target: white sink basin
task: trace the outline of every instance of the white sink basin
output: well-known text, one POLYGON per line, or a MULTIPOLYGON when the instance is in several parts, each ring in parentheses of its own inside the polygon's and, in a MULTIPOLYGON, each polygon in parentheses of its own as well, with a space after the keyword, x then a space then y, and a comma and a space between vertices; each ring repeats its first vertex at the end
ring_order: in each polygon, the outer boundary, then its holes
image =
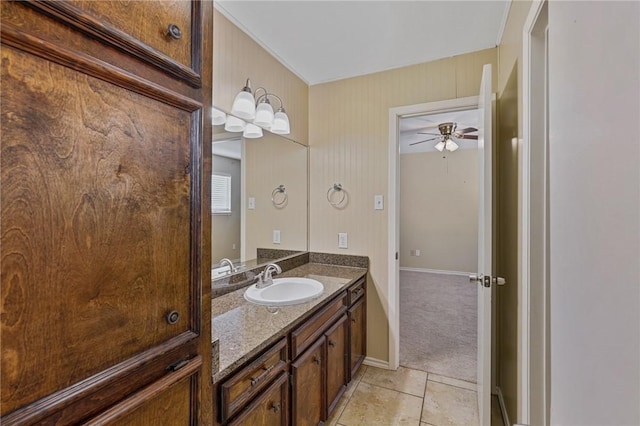
POLYGON ((316 280, 307 278, 274 278, 273 284, 261 289, 256 288, 255 284, 251 286, 245 291, 244 296, 247 301, 260 305, 275 306, 283 306, 304 303, 313 299, 322 294, 324 288, 323 284, 316 280))

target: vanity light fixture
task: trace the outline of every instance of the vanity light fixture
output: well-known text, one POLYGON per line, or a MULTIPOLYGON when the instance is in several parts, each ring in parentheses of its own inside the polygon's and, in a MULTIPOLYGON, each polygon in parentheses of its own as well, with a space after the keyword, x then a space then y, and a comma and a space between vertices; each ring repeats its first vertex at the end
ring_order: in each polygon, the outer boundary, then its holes
POLYGON ((224 129, 228 132, 243 132, 246 126, 246 122, 236 117, 229 115, 226 120, 225 126, 224 129))
MULTIPOLYGON (((267 92, 266 88, 260 87, 255 90, 255 98, 251 88, 250 79, 247 79, 245 87, 236 96, 231 110, 231 114, 251 122, 255 125, 265 129, 269 130, 273 133, 285 135, 290 133, 290 122, 283 105, 282 99, 278 96, 272 93, 267 92), (275 114, 272 106, 270 97, 278 100, 280 104, 275 114), (258 95, 259 90, 263 92, 259 97, 258 95)), ((253 134, 258 132, 252 131, 253 134)))
POLYGON ((263 136, 263 133, 262 128, 256 125, 248 122, 243 132, 243 137, 252 139, 255 138, 259 138, 263 136))
POLYGON ((212 110, 212 124, 215 125, 221 125, 226 123, 226 119, 227 117, 225 113, 214 107, 212 110))

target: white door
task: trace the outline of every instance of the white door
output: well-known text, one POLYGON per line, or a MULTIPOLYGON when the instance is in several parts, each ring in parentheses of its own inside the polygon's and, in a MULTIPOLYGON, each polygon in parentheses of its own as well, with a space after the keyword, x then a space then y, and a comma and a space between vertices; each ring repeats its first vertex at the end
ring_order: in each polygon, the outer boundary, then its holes
POLYGON ((483 70, 479 99, 478 152, 478 182, 479 186, 478 201, 478 265, 477 276, 472 276, 472 280, 476 282, 478 292, 477 375, 477 395, 480 426, 490 426, 491 386, 491 329, 492 241, 492 89, 492 70, 490 64, 485 64, 483 70))

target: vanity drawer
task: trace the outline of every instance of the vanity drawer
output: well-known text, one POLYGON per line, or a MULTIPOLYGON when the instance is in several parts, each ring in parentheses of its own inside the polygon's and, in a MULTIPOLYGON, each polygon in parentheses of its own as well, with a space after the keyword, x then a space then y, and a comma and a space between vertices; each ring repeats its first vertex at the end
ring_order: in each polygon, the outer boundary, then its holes
POLYGON ((239 411, 249 401, 276 377, 281 372, 286 370, 287 343, 286 338, 283 338, 255 360, 225 381, 220 387, 221 397, 221 410, 220 412, 221 422, 225 422, 239 411))
POLYGON ((363 296, 366 290, 366 280, 364 276, 357 282, 351 286, 348 290, 348 306, 352 306, 355 302, 363 296))
POLYGON ((291 359, 294 359, 313 343, 336 319, 346 311, 347 301, 347 292, 343 292, 342 294, 323 308, 316 314, 308 320, 301 326, 291 333, 291 359))

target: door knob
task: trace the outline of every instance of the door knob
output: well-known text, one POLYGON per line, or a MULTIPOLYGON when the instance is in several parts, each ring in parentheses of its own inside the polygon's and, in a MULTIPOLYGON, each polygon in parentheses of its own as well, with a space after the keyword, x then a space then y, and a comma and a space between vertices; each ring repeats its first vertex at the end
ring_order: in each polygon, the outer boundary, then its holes
POLYGON ((505 279, 501 277, 493 277, 492 279, 492 283, 495 284, 502 286, 503 285, 506 283, 505 279))

